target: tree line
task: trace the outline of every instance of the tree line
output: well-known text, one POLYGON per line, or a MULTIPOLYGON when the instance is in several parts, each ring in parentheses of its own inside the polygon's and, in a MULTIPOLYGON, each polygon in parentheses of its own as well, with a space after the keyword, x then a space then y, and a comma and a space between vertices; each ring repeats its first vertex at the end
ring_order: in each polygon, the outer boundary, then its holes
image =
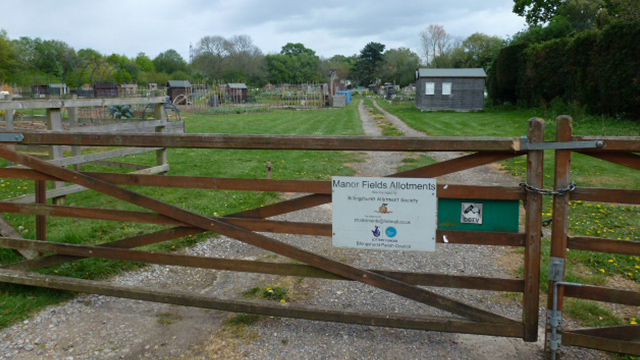
POLYGON ((336 79, 347 79, 357 86, 366 86, 377 83, 390 83, 405 86, 415 82, 415 70, 421 66, 444 67, 485 67, 490 64, 487 59, 506 43, 502 39, 482 34, 473 34, 468 39, 447 41, 451 39, 441 25, 432 25, 420 35, 424 46, 422 55, 404 47, 388 49, 384 44, 373 42, 367 43, 357 55, 336 55, 330 58, 322 58, 311 49, 300 43, 286 43, 279 53, 265 55, 253 42, 249 35, 237 35, 226 38, 221 36, 205 36, 190 48, 190 56, 188 62, 174 49, 167 50, 152 58, 142 52, 133 57, 116 54, 107 55, 90 48, 76 50, 63 41, 24 37, 10 39, 6 31, 0 31, 0 82, 25 86, 47 83, 64 82, 73 87, 88 83, 107 82, 129 83, 157 83, 162 84, 171 79, 189 80, 199 82, 242 82, 255 86, 262 86, 268 83, 292 83, 329 82, 332 76, 336 79))

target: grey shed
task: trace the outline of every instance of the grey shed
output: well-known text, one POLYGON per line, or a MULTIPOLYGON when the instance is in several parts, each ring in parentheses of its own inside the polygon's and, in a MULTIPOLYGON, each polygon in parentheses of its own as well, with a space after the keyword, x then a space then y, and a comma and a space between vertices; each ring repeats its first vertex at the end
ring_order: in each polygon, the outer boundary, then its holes
POLYGON ((484 110, 484 98, 486 75, 485 71, 481 68, 451 69, 422 68, 417 70, 416 93, 416 106, 421 109, 426 110, 446 110, 465 111, 484 110))

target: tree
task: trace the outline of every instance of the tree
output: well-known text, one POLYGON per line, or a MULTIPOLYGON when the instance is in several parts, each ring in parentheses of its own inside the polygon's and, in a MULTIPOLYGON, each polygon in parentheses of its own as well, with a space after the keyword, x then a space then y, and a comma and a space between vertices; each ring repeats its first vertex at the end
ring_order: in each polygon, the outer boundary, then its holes
POLYGON ((383 60, 383 54, 385 47, 382 43, 370 42, 361 50, 360 54, 357 58, 353 71, 356 81, 363 85, 367 85, 375 83, 379 80, 380 73, 379 73, 383 60))
POLYGON ((408 48, 399 48, 397 49, 389 49, 384 53, 383 62, 381 69, 381 75, 382 81, 396 84, 402 86, 406 86, 414 82, 415 82, 415 71, 418 67, 420 61, 419 56, 408 48))
POLYGON ((266 73, 264 63, 264 56, 261 50, 253 44, 251 37, 247 35, 235 35, 228 40, 230 45, 228 60, 229 66, 224 77, 226 81, 242 81, 257 84, 264 84, 266 81, 266 73))
POLYGON ((549 24, 560 18, 566 19, 572 26, 576 32, 580 32, 596 28, 601 28, 610 23, 618 21, 636 21, 640 20, 640 2, 636 0, 514 0, 513 12, 524 17, 530 26, 549 24))
POLYGON ((283 46, 280 54, 271 54, 264 57, 270 83, 305 83, 322 81, 323 77, 320 73, 320 59, 313 50, 306 48, 302 43, 289 43, 283 46))
POLYGON ((452 45, 455 40, 452 36, 448 34, 442 25, 437 25, 431 24, 423 31, 419 35, 424 59, 427 66, 432 66, 434 62, 437 62, 437 59, 446 55, 452 49, 452 45))
POLYGON ((602 16, 605 22, 612 22, 616 20, 623 21, 640 21, 640 1, 634 0, 605 0, 605 9, 598 15, 602 16))
POLYGON ((229 50, 231 46, 225 38, 220 36, 204 36, 198 43, 193 52, 193 57, 192 64, 193 68, 202 72, 211 79, 222 79, 225 68, 225 59, 229 56, 230 52, 229 50))
POLYGON ((564 18, 571 24, 574 31, 579 33, 588 30, 595 29, 598 25, 600 14, 604 7, 604 0, 566 0, 558 7, 556 16, 551 20, 554 21, 559 18, 564 18))
POLYGON ((463 57, 462 62, 459 67, 480 68, 487 70, 493 60, 497 55, 500 49, 505 46, 505 41, 497 36, 491 36, 480 33, 474 33, 462 42, 462 51, 463 57))
POLYGON ((85 60, 89 62, 96 62, 101 60, 104 56, 99 52, 93 49, 88 48, 86 49, 81 49, 77 51, 77 57, 81 59, 85 60))
POLYGON ((253 44, 251 37, 247 35, 236 35, 227 39, 220 36, 206 36, 199 41, 193 52, 193 57, 192 64, 193 68, 211 79, 224 80, 228 82, 235 81, 245 81, 259 83, 264 82, 265 75, 264 68, 264 56, 259 48, 253 44))
POLYGON ((21 37, 20 39, 12 41, 18 57, 20 71, 30 72, 37 75, 37 81, 48 82, 57 81, 61 81, 65 76, 70 74, 73 70, 76 57, 75 50, 64 42, 56 40, 44 40, 37 38, 21 37))
POLYGON ((357 58, 355 55, 349 57, 342 55, 335 55, 328 59, 323 59, 321 62, 322 74, 330 74, 333 70, 338 79, 343 79, 343 80, 351 78, 351 73, 357 58))
POLYGON ((136 57, 133 62, 139 67, 141 71, 146 72, 154 72, 155 70, 155 66, 153 62, 144 52, 140 52, 136 57))
POLYGON ((556 14, 558 9, 564 0, 514 0, 513 12, 518 15, 525 17, 526 21, 529 25, 540 25, 549 22, 556 14))
POLYGON ((161 53, 153 59, 153 62, 157 71, 162 72, 169 74, 173 73, 180 70, 188 72, 188 64, 176 50, 170 49, 162 53, 161 53))
POLYGON ((9 77, 15 69, 17 62, 17 55, 12 43, 9 39, 5 30, 0 30, 0 84, 9 80, 9 77))

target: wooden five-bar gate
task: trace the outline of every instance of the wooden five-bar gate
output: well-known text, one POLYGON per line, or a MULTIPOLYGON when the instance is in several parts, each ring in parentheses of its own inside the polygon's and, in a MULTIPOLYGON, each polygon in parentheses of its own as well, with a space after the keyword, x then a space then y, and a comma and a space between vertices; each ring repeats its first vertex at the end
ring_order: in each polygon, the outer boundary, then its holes
MULTIPOLYGON (((0 168, 0 178, 20 178, 36 181, 36 204, 16 204, 0 202, 0 211, 36 215, 38 241, 9 237, 0 238, 0 247, 44 254, 0 268, 0 281, 12 283, 238 312, 377 326, 522 338, 526 341, 537 341, 539 304, 543 183, 544 150, 556 149, 556 188, 574 190, 554 192, 553 259, 565 259, 567 248, 615 252, 639 255, 638 243, 567 236, 567 205, 570 200, 603 201, 640 204, 639 190, 593 189, 569 186, 570 152, 574 150, 638 169, 640 144, 637 138, 576 138, 566 129, 569 118, 559 118, 558 142, 544 142, 544 122, 540 119, 530 119, 528 135, 521 138, 464 138, 460 137, 408 138, 348 136, 290 136, 199 134, 129 134, 46 132, 11 132, 2 134, 2 142, 46 145, 214 149, 320 150, 425 152, 430 151, 457 151, 467 155, 388 176, 408 178, 432 178, 520 156, 527 157, 526 186, 438 185, 438 199, 514 200, 523 202, 525 214, 524 227, 517 233, 437 230, 437 242, 491 246, 510 246, 524 248, 522 278, 497 278, 378 270, 361 268, 280 241, 263 233, 332 236, 332 224, 277 221, 271 217, 332 202, 330 181, 213 178, 160 175, 101 173, 74 171, 0 145, 0 157, 28 168, 0 168), (92 257, 233 271, 357 281, 448 312, 453 316, 444 317, 345 310, 289 303, 268 303, 239 299, 219 299, 192 293, 169 291, 39 274, 32 270, 92 257), (300 193, 299 197, 225 216, 213 217, 195 213, 136 192, 122 185, 300 193), (218 233, 304 263, 288 264, 140 251, 134 248, 205 232, 218 233), (95 246, 70 244, 46 241, 46 220, 47 216, 58 216, 169 225, 173 227, 95 246), (79 185, 144 208, 149 212, 97 209, 47 204, 43 194, 46 181, 63 181, 79 185), (523 293, 522 316, 515 320, 433 292, 426 287, 441 287, 523 293)), ((564 268, 552 267, 550 300, 548 330, 548 347, 555 352, 560 344, 584 346, 640 354, 640 345, 629 340, 637 334, 636 329, 563 330, 559 323, 563 296, 640 305, 640 294, 586 285, 575 287, 563 281, 564 268)))

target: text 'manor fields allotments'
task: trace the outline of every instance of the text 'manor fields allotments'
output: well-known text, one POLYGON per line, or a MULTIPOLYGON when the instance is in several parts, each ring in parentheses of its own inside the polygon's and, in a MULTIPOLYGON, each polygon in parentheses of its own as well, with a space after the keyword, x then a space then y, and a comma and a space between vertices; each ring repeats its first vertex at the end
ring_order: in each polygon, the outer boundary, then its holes
POLYGON ((436 179, 391 178, 344 177, 332 177, 333 221, 333 246, 367 249, 391 250, 434 251, 437 219, 436 179))

